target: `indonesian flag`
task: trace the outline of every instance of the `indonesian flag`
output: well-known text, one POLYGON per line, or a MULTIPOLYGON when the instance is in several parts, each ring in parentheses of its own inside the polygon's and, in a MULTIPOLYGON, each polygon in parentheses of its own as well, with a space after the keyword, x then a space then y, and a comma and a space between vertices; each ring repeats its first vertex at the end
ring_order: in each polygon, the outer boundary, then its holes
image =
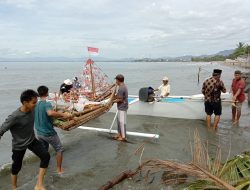
POLYGON ((98 55, 99 49, 100 48, 88 47, 87 46, 88 52, 89 54, 94 55, 98 55))

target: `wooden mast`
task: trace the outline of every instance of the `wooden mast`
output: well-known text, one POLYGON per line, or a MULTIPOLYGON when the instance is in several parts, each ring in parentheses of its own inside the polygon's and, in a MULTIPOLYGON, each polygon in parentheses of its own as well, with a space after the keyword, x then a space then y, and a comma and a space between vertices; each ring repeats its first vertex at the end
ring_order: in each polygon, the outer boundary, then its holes
POLYGON ((91 79, 92 90, 93 98, 97 97, 96 96, 95 91, 95 83, 92 69, 92 64, 94 63, 93 60, 90 59, 89 63, 90 67, 90 71, 91 79))

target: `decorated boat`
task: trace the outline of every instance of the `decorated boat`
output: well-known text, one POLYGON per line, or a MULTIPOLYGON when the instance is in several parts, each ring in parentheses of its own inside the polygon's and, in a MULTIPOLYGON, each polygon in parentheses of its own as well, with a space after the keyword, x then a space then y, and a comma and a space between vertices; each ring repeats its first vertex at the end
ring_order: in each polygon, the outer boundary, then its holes
POLYGON ((85 63, 83 70, 82 76, 80 76, 80 87, 76 89, 72 88, 69 93, 58 94, 56 93, 50 93, 49 96, 48 101, 50 101, 54 107, 54 110, 72 114, 73 118, 68 120, 61 118, 54 120, 54 125, 64 130, 71 130, 78 127, 83 124, 91 120, 96 118, 105 113, 109 111, 113 104, 113 101, 115 97, 116 85, 108 83, 106 75, 95 65, 93 60, 89 59, 85 63))

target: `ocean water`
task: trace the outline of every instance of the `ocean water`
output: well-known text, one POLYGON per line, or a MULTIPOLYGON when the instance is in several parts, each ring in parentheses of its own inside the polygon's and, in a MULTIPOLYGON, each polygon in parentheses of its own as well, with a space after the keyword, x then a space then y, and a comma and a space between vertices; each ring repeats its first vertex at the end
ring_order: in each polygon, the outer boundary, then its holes
MULTIPOLYGON (((144 144, 143 160, 151 158, 170 159, 178 160, 184 162, 188 162, 191 158, 189 143, 192 138, 194 129, 198 129, 202 138, 207 140, 212 144, 220 144, 222 150, 223 158, 227 158, 229 151, 231 156, 238 154, 249 149, 250 135, 250 110, 246 102, 243 106, 243 113, 239 127, 233 126, 230 121, 231 115, 229 107, 223 109, 223 114, 217 133, 211 130, 207 130, 204 121, 141 116, 128 116, 128 131, 135 131, 149 133, 156 133, 160 135, 160 140, 155 140, 136 137, 129 137, 129 143, 123 143, 115 141, 107 134, 92 132, 76 129, 68 132, 57 129, 65 149, 63 165, 65 169, 65 173, 60 176, 55 172, 55 154, 53 150, 50 151, 52 156, 50 164, 45 180, 45 185, 48 190, 86 190, 97 189, 106 182, 127 169, 132 169, 138 166, 139 156, 135 154, 136 149, 144 144)), ((157 88, 161 83, 162 76, 168 76, 170 80, 172 95, 188 95, 199 94, 201 90, 202 81, 206 78, 210 76, 213 69, 218 68, 223 69, 222 79, 229 90, 234 70, 237 68, 228 67, 213 63, 166 63, 100 62, 96 64, 109 76, 111 83, 116 74, 120 73, 124 74, 126 83, 129 90, 129 94, 137 95, 140 88, 150 86, 157 88), (198 67, 202 68, 200 75, 200 82, 198 85, 198 67)), ((61 83, 67 78, 72 78, 80 75, 84 62, 0 62, 0 124, 12 112, 20 106, 19 99, 20 93, 25 89, 30 88, 35 89, 40 85, 47 85, 51 92, 57 92, 61 83)), ((0 190, 5 189, 10 189, 11 143, 11 136, 8 131, 0 141, 0 190)), ((33 155, 28 150, 23 163, 23 168, 19 174, 18 183, 20 189, 33 189, 37 176, 39 160, 33 155)), ((166 187, 157 180, 151 184, 142 181, 138 182, 135 180, 131 179, 123 182, 112 189, 166 189, 166 187)), ((88 123, 84 125, 95 127, 109 128, 114 116, 114 113, 108 113, 88 123)), ((211 145, 211 153, 214 149, 211 145)), ((177 190, 180 187, 172 187, 177 190)))

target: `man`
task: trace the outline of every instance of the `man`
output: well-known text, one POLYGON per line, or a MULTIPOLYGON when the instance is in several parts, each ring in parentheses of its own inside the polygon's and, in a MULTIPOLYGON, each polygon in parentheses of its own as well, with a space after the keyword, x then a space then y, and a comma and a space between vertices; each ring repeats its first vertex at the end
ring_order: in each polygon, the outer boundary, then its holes
POLYGON ((127 87, 124 83, 124 76, 120 74, 119 74, 114 78, 116 79, 116 83, 119 87, 118 92, 117 92, 115 101, 117 104, 118 114, 117 118, 118 130, 118 135, 114 138, 117 140, 122 141, 126 141, 126 121, 128 106, 128 92, 127 87))
POLYGON ((60 86, 60 94, 69 93, 72 88, 73 87, 72 82, 70 79, 67 79, 63 81, 65 82, 60 86))
POLYGON ((204 94, 205 102, 205 111, 207 115, 206 117, 207 127, 210 128, 211 126, 211 115, 214 114, 215 116, 214 120, 214 124, 213 128, 216 130, 218 128, 218 124, 220 120, 220 117, 222 113, 221 96, 221 92, 225 93, 226 91, 226 89, 223 82, 220 79, 222 71, 223 70, 215 69, 214 69, 212 77, 208 79, 203 83, 202 92, 204 94))
POLYGON ((161 98, 165 98, 165 97, 169 96, 170 92, 170 84, 167 82, 169 81, 168 77, 164 76, 166 77, 163 77, 162 82, 163 80, 163 84, 158 87, 155 91, 159 91, 160 89, 160 96, 161 98))
POLYGON ((78 80, 78 77, 74 77, 73 80, 73 88, 77 90, 81 88, 81 85, 78 80))
POLYGON ((231 90, 233 94, 232 101, 234 102, 232 106, 232 121, 235 125, 236 124, 238 123, 241 116, 241 111, 242 103, 244 102, 245 98, 244 87, 245 89, 245 82, 241 77, 241 71, 237 70, 236 72, 235 70, 234 77, 235 77, 232 82, 231 89, 231 90))
POLYGON ((50 157, 49 153, 45 149, 39 141, 35 138, 34 129, 34 110, 37 102, 37 98, 38 94, 32 90, 25 90, 21 95, 20 100, 22 104, 20 108, 13 112, 5 121, 0 128, 0 138, 6 131, 10 130, 12 137, 12 159, 13 161, 11 171, 12 186, 13 190, 17 188, 17 176, 22 167, 22 163, 26 150, 29 149, 40 158, 41 162, 40 163, 40 168, 37 182, 34 190, 45 190, 44 186, 43 181, 44 176, 49 163, 50 157))
POLYGON ((35 128, 37 133, 37 137, 39 141, 41 141, 47 151, 48 151, 49 145, 49 144, 53 147, 56 152, 57 172, 59 173, 63 173, 62 162, 63 158, 62 151, 63 153, 63 148, 60 140, 58 135, 53 126, 53 118, 58 118, 60 117, 65 118, 69 118, 73 115, 70 114, 58 112, 54 111, 52 107, 51 103, 46 101, 48 94, 49 89, 45 86, 39 86, 37 90, 40 97, 40 100, 37 105, 35 109, 35 128))

